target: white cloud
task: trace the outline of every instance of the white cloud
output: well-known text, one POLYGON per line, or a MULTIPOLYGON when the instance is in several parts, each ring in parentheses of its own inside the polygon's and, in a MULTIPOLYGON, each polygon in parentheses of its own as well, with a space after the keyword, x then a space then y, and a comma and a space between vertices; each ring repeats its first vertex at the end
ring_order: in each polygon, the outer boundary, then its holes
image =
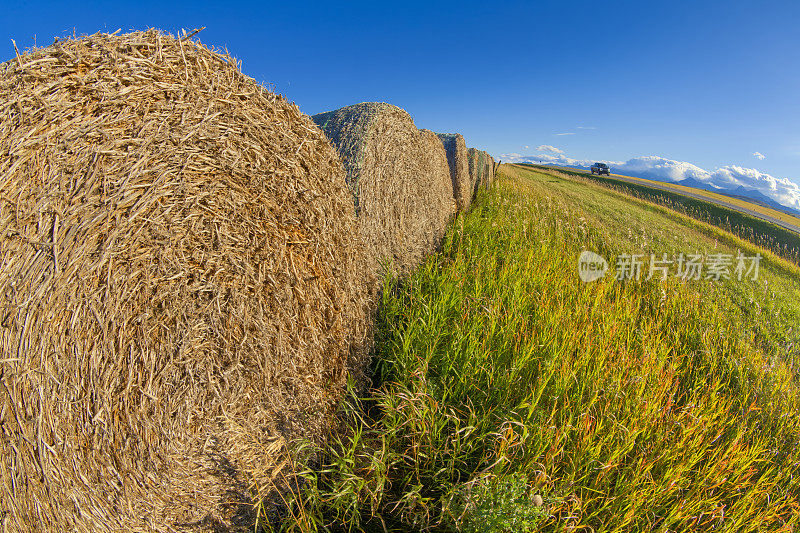
POLYGON ((762 160, 766 158, 766 156, 759 152, 755 152, 754 151, 753 156, 760 160, 762 160))
POLYGON ((669 181, 674 182, 692 178, 712 187, 731 190, 740 187, 757 190, 768 197, 786 206, 800 210, 800 185, 784 178, 777 178, 756 169, 740 167, 735 165, 720 167, 710 172, 691 163, 673 160, 657 156, 646 156, 636 157, 624 162, 618 161, 577 159, 566 156, 563 152, 558 154, 546 153, 525 156, 520 154, 502 154, 502 160, 512 162, 531 162, 587 169, 595 162, 603 162, 609 165, 614 173, 661 181, 669 181))
MULTIPOLYGON (((588 169, 595 161, 591 160, 574 159, 566 156, 562 153, 556 155, 544 153, 533 155, 523 155, 515 153, 501 154, 502 160, 513 163, 528 162, 548 164, 588 169)), ((623 163, 618 162, 602 161, 612 165, 618 165, 623 163)))
POLYGON ((621 173, 627 173, 639 177, 664 181, 678 181, 689 178, 693 178, 702 181, 706 181, 709 177, 709 173, 705 170, 690 163, 672 160, 656 156, 641 156, 629 160, 621 165, 619 169, 621 173))
POLYGON ((564 152, 563 151, 551 145, 541 145, 536 148, 537 151, 542 152, 548 152, 557 154, 561 154, 564 152))
POLYGON ((719 168, 712 173, 712 179, 729 182, 747 188, 755 189, 782 204, 796 209, 800 208, 800 185, 784 178, 777 178, 754 169, 732 165, 719 168))
POLYGON ((571 135, 575 135, 575 132, 567 132, 565 133, 557 133, 554 135, 560 136, 571 135))
POLYGON ((594 127, 578 126, 577 129, 591 130, 595 130, 598 128, 594 127))

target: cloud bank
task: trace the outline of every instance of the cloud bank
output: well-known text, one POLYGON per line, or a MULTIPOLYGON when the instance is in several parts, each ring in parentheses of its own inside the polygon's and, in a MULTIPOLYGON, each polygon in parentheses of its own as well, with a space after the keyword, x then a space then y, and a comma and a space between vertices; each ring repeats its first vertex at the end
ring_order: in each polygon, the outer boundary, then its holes
MULTIPOLYGON (((673 160, 657 156, 642 156, 623 161, 599 160, 609 165, 614 173, 655 180, 674 182, 692 178, 711 188, 728 189, 735 189, 741 186, 748 189, 754 189, 783 205, 795 209, 800 209, 800 185, 784 178, 777 178, 754 169, 732 165, 716 168, 710 172, 691 163, 673 160)), ((562 153, 548 153, 531 155, 513 154, 501 154, 501 160, 509 162, 525 162, 549 164, 587 169, 596 161, 592 160, 570 158, 562 153)))
POLYGON ((563 154, 562 150, 550 145, 539 145, 536 150, 540 152, 547 152, 555 154, 563 154))

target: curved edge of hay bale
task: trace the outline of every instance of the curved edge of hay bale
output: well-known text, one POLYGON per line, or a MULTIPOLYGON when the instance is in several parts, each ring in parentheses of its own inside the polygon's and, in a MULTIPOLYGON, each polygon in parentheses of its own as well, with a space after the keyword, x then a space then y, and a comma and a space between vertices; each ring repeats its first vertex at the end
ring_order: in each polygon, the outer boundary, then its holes
POLYGON ((363 359, 371 334, 370 273, 338 155, 320 130, 294 106, 241 73, 232 58, 216 54, 201 45, 152 30, 117 36, 103 34, 62 41, 0 65, 0 148, 0 210, 0 304, 7 310, 2 331, 4 439, 0 439, 0 466, 6 483, 0 496, 5 521, 29 531, 173 531, 178 525, 222 529, 251 512, 256 489, 270 486, 286 439, 321 434, 343 389, 348 367, 363 359))
POLYGON ((346 173, 346 183, 354 201, 356 211, 358 215, 360 200, 360 180, 364 172, 364 162, 368 144, 373 134, 373 123, 383 115, 388 116, 399 114, 401 122, 406 118, 401 115, 404 111, 390 104, 381 102, 364 102, 313 115, 311 118, 331 142, 338 152, 346 173))
POLYGON ((414 267, 436 247, 452 213, 452 185, 448 186, 450 173, 443 147, 439 141, 437 149, 431 142, 429 136, 418 129, 407 112, 391 104, 365 102, 312 116, 338 151, 347 174, 347 185, 353 197, 360 231, 375 260, 380 263, 392 262, 402 273, 414 267))

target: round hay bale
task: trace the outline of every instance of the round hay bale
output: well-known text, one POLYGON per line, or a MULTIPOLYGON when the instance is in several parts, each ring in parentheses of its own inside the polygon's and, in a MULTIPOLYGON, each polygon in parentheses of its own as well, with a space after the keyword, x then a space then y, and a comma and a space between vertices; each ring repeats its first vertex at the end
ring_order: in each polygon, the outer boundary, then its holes
POLYGON ((439 136, 431 130, 420 129, 423 153, 428 157, 427 167, 437 170, 432 175, 431 189, 438 192, 434 198, 440 203, 437 209, 438 217, 431 226, 434 246, 437 248, 445 234, 448 224, 457 210, 457 203, 453 192, 451 176, 449 170, 449 164, 444 146, 439 136))
POLYGON ((481 180, 481 170, 483 168, 478 160, 480 156, 479 151, 475 148, 468 148, 467 154, 468 168, 473 190, 473 196, 480 186, 481 180))
POLYGON ((471 179, 469 171, 467 148, 463 136, 456 133, 439 133, 438 136, 441 140, 444 146, 447 156, 455 199, 459 210, 467 210, 472 200, 473 194, 474 183, 471 179))
POLYGON ((494 161, 492 157, 486 152, 482 152, 485 154, 486 168, 486 173, 485 188, 487 189, 491 187, 494 181, 494 174, 495 176, 494 167, 494 161))
POLYGON ((271 482, 285 439, 321 433, 345 383, 348 366, 363 358, 369 336, 371 274, 364 269, 369 255, 360 240, 340 160, 320 130, 294 106, 241 73, 233 59, 196 44, 152 30, 122 35, 102 34, 62 41, 0 64, 0 339, 2 343, 2 432, 0 436, 3 524, 29 531, 70 531, 171 530, 186 527, 221 530, 254 522, 253 499, 271 482))
POLYGON ((491 174, 488 169, 489 157, 487 153, 483 151, 473 148, 468 149, 468 164, 473 181, 473 196, 481 188, 488 189, 491 184, 491 174))
POLYGON ((453 212, 453 189, 442 142, 432 143, 430 136, 418 130, 409 114, 398 107, 385 103, 360 103, 312 116, 313 120, 320 126, 339 152, 347 174, 347 184, 353 197, 361 233, 374 258, 381 262, 390 261, 402 272, 415 267, 424 256, 435 249, 446 229, 446 224, 453 212))
POLYGON ((469 148, 467 152, 468 165, 470 176, 473 181, 473 196, 481 188, 486 189, 490 188, 494 180, 495 174, 495 164, 493 159, 487 152, 479 150, 475 148, 469 148))

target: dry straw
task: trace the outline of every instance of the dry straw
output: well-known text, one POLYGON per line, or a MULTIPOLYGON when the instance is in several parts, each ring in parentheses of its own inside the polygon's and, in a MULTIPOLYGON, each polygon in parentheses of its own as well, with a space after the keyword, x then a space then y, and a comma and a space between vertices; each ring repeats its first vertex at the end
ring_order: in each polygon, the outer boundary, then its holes
POLYGON ((438 136, 442 142, 446 153, 453 187, 454 195, 459 210, 467 210, 472 200, 474 185, 469 170, 467 148, 463 136, 456 133, 439 133, 438 136))
POLYGON ((468 148, 467 155, 468 153, 468 169, 470 176, 470 180, 473 185, 473 194, 477 191, 483 179, 482 173, 485 167, 482 164, 480 152, 475 148, 468 148))
POLYGON ((151 30, 118 36, 105 34, 59 42, 0 64, 0 314, 1 365, 0 502, 4 526, 12 530, 65 531, 173 530, 191 527, 215 531, 252 523, 254 492, 270 483, 283 442, 295 436, 319 435, 342 388, 348 365, 363 359, 369 314, 367 252, 359 240, 341 162, 321 131, 295 107, 242 74, 233 59, 196 44, 151 30))
POLYGON ((431 189, 437 192, 435 199, 439 204, 437 211, 438 215, 433 221, 433 225, 437 230, 435 234, 436 238, 435 245, 443 237, 447 226, 457 209, 457 203, 454 196, 451 174, 446 151, 438 135, 431 130, 420 129, 423 153, 428 157, 427 166, 433 170, 432 175, 431 189))
POLYGON ((398 107, 384 103, 360 103, 317 115, 313 117, 339 151, 347 173, 347 183, 354 199, 361 234, 376 260, 383 262, 388 261, 403 272, 415 267, 425 255, 435 249, 445 232, 447 222, 454 212, 452 184, 442 143, 417 128, 408 113, 398 107))

